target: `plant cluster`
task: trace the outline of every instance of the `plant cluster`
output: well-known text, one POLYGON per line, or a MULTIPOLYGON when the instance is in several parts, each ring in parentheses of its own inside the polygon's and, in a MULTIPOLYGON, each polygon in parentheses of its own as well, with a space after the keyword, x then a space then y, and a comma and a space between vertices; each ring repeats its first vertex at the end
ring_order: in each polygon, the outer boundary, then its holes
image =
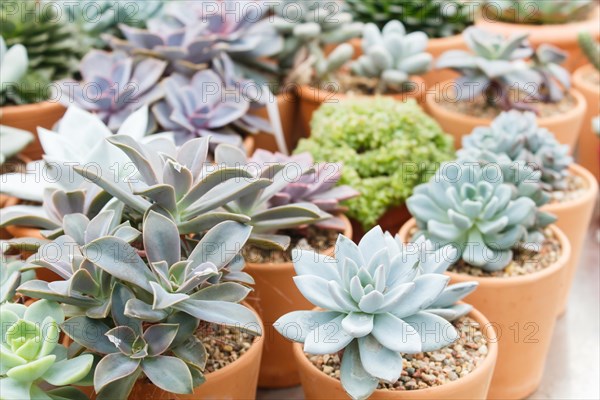
POLYGON ((570 74, 560 65, 566 58, 566 54, 556 47, 543 43, 534 51, 526 41, 528 34, 516 34, 506 39, 504 35, 491 33, 476 27, 469 27, 462 33, 471 52, 460 50, 450 50, 442 54, 436 64, 436 68, 450 68, 463 75, 455 80, 457 87, 455 95, 457 101, 469 101, 482 94, 489 105, 505 110, 514 109, 535 110, 535 102, 557 102, 563 99, 570 87, 570 74), (526 95, 525 99, 520 98, 520 94, 526 95))
POLYGON ((346 3, 357 20, 367 23, 372 22, 382 28, 390 21, 397 20, 403 23, 408 32, 423 32, 431 38, 441 38, 459 34, 466 28, 473 24, 473 10, 466 2, 454 0, 432 0, 414 1, 392 0, 346 0, 346 3))
POLYGON ((358 220, 367 228, 372 227, 376 222, 389 208, 400 205, 411 195, 414 186, 427 180, 427 173, 432 174, 440 162, 452 159, 453 147, 451 138, 442 132, 439 126, 421 110, 414 101, 403 103, 390 99, 378 98, 373 100, 346 100, 336 104, 324 104, 313 116, 311 137, 300 141, 297 152, 308 152, 319 162, 335 159, 343 164, 340 184, 347 184, 360 192, 361 196, 345 201, 348 208, 348 215, 358 220))
POLYGON ((456 250, 450 246, 434 248, 432 243, 421 239, 412 244, 403 244, 398 236, 394 238, 377 226, 368 232, 357 245, 341 234, 337 239, 335 259, 308 251, 296 251, 294 255, 295 283, 303 296, 321 310, 315 311, 294 311, 283 316, 273 325, 284 337, 303 343, 304 352, 312 354, 334 354, 343 350, 340 373, 340 380, 347 393, 354 399, 367 399, 382 381, 393 383, 399 379, 403 369, 403 354, 414 354, 446 347, 458 338, 457 332, 449 321, 469 313, 471 306, 456 303, 475 289, 477 284, 473 282, 448 286, 449 277, 442 275, 456 255, 456 250), (322 340, 324 334, 332 340, 322 340))
POLYGON ((567 0, 487 0, 489 6, 484 5, 484 15, 488 18, 492 18, 501 21, 522 24, 561 24, 588 19, 591 10, 596 6, 595 2, 591 0, 579 0, 575 1, 567 0))

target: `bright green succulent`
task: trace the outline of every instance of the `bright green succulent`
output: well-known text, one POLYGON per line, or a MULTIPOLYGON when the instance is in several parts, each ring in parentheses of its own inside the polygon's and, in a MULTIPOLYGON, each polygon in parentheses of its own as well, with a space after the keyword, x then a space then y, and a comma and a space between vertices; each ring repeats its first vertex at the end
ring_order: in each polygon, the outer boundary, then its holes
POLYGON ((441 38, 459 34, 467 27, 473 24, 474 9, 468 2, 459 0, 423 0, 417 1, 395 0, 345 0, 356 20, 367 23, 372 22, 383 28, 389 21, 396 20, 402 21, 408 32, 424 32, 431 38, 441 38))
POLYGON ((482 167, 477 161, 459 160, 453 162, 443 163, 429 182, 416 187, 414 193, 407 201, 407 207, 416 220, 419 232, 435 244, 440 246, 451 244, 457 248, 461 257, 466 263, 490 271, 502 270, 512 261, 513 249, 523 245, 528 236, 528 228, 534 224, 537 210, 535 202, 527 196, 516 196, 513 191, 513 185, 505 183, 501 170, 497 165, 487 164, 482 167))
POLYGON ((378 98, 374 100, 348 100, 335 104, 324 104, 313 116, 311 137, 300 142, 296 152, 308 151, 317 162, 335 160, 343 164, 342 175, 339 185, 348 185, 361 193, 359 197, 347 200, 348 215, 360 221, 365 228, 371 228, 388 209, 402 204, 411 194, 414 186, 427 180, 427 174, 433 174, 439 163, 451 159, 454 151, 451 138, 442 132, 438 124, 425 114, 414 101, 402 103, 391 99, 378 98))
POLYGON ((0 242, 0 250, 3 250, 0 254, 0 305, 6 302, 10 302, 15 298, 16 290, 19 285, 35 278, 35 272, 22 270, 26 263, 17 256, 10 256, 5 254, 5 243, 0 242))
POLYGON ((18 304, 4 304, 0 306, 1 328, 1 348, 2 363, 0 369, 0 382, 2 399, 11 400, 50 399, 54 400, 71 399, 88 399, 80 390, 67 385, 81 384, 92 368, 93 357, 90 353, 69 358, 65 347, 58 343, 61 331, 59 326, 65 318, 59 304, 45 300, 38 300, 28 307, 18 304))
POLYGON ((24 149, 27 145, 33 141, 34 137, 30 132, 23 130, 3 125, 0 125, 0 165, 4 164, 8 160, 15 156, 24 149))
POLYGON ((582 50, 586 56, 588 60, 594 67, 598 71, 600 71, 600 43, 594 40, 592 36, 589 32, 579 32, 578 39, 579 45, 582 50))
POLYGON ((587 19, 590 12, 596 4, 593 0, 487 0, 488 4, 484 6, 484 15, 488 18, 493 18, 498 20, 512 23, 527 24, 562 24, 587 19))

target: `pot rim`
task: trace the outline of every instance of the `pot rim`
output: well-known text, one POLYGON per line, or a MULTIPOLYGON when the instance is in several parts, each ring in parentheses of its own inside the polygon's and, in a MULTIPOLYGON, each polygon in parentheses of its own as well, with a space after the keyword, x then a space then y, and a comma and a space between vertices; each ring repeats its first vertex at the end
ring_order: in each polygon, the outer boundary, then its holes
POLYGON ((595 94, 600 94, 600 85, 595 85, 583 79, 583 75, 587 72, 591 70, 596 71, 600 74, 600 70, 598 72, 593 65, 588 63, 581 66, 575 70, 572 74, 572 81, 574 85, 578 88, 583 88, 595 94))
MULTIPOLYGON (((472 372, 465 376, 458 379, 439 386, 411 391, 395 391, 378 389, 374 392, 387 393, 385 394, 401 393, 410 399, 410 392, 413 392, 426 395, 430 394, 432 399, 438 397, 441 391, 450 390, 461 385, 469 384, 470 382, 485 378, 484 375, 488 369, 494 370, 498 354, 498 341, 493 339, 497 338, 492 324, 481 312, 473 308, 468 315, 480 324, 481 329, 487 340, 488 353, 485 358, 472 372)), ((341 381, 325 374, 310 362, 304 354, 303 348, 301 343, 293 342, 293 349, 295 357, 298 363, 315 370, 325 379, 332 384, 337 384, 341 386, 341 381)))
POLYGON ((589 171, 579 164, 574 163, 569 166, 570 172, 574 175, 582 177, 586 183, 586 189, 582 196, 564 202, 548 204, 542 206, 542 209, 551 213, 554 212, 569 208, 573 208, 580 207, 597 197, 598 191, 598 182, 594 176, 589 171))
MULTIPOLYGON (((476 281, 483 285, 498 287, 509 286, 524 286, 529 284, 534 281, 538 281, 556 273, 565 268, 571 256, 571 244, 566 236, 556 225, 552 224, 549 227, 558 239, 561 245, 561 255, 555 262, 546 268, 527 275, 511 277, 479 277, 458 273, 446 271, 445 274, 451 277, 451 281, 461 282, 476 281)), ((408 233, 416 224, 415 218, 411 218, 400 230, 398 234, 403 241, 408 237, 408 233)))
POLYGON ((50 111, 57 111, 60 109, 65 109, 64 105, 57 101, 46 100, 41 102, 28 104, 16 105, 12 105, 4 106, 0 107, 0 115, 2 114, 9 113, 13 114, 20 113, 34 113, 50 111))
MULTIPOLYGON (((293 267, 293 262, 289 262, 275 263, 260 263, 246 262, 244 269, 247 273, 251 269, 257 271, 263 272, 270 271, 279 271, 288 269, 293 267)), ((340 233, 347 237, 352 238, 352 226, 348 218, 345 214, 341 213, 337 215, 343 220, 345 224, 345 231, 340 233)), ((335 245, 331 247, 320 252, 320 254, 324 255, 328 255, 332 254, 335 250, 335 245)))
MULTIPOLYGON (((435 101, 440 88, 455 81, 451 79, 442 82, 433 86, 433 90, 427 90, 425 96, 425 101, 428 108, 433 110, 437 113, 448 119, 457 120, 468 120, 479 125, 484 126, 488 125, 494 118, 484 118, 476 117, 452 111, 439 105, 443 101, 439 102, 435 101)), ((576 106, 565 112, 553 116, 543 117, 537 117, 538 123, 546 125, 551 124, 585 114, 587 105, 584 97, 578 89, 571 87, 568 92, 576 99, 576 106)), ((466 131, 465 135, 470 133, 466 131)))

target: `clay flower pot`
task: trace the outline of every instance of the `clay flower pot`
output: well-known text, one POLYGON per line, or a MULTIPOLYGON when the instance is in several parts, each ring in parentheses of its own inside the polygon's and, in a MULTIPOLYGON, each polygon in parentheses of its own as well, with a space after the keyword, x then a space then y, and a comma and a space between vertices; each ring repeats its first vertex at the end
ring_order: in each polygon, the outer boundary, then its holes
MULTIPOLYGON (((567 264, 571 254, 571 247, 569 241, 563 232, 553 225, 552 230, 561 243, 562 253, 556 262, 543 270, 524 276, 502 278, 498 277, 476 277, 465 274, 447 273, 451 278, 451 283, 476 281, 480 284, 475 291, 464 299, 466 303, 471 304, 485 315, 493 325, 496 332, 499 349, 499 355, 488 397, 488 399, 524 399, 536 390, 541 381, 548 352, 549 352, 560 301, 561 285, 565 277, 567 264)), ((402 241, 409 241, 409 233, 415 226, 415 220, 411 219, 399 232, 402 241)))
POLYGON ((595 178, 591 173, 581 166, 574 164, 570 166, 570 172, 574 175, 580 176, 584 179, 587 190, 582 196, 576 199, 559 203, 548 204, 542 207, 542 210, 553 214, 558 218, 555 224, 568 238, 571 244, 571 256, 567 262, 565 279, 562 282, 558 313, 561 315, 565 312, 572 283, 578 266, 580 261, 583 246, 592 216, 598 193, 598 184, 595 178))
MULTIPOLYGON (((299 128, 301 129, 301 137, 310 137, 310 123, 313 113, 324 103, 335 103, 350 97, 348 95, 306 85, 302 85, 298 89, 299 102, 298 121, 299 128)), ((422 78, 414 75, 411 79, 414 84, 412 89, 403 93, 386 95, 400 101, 405 101, 408 99, 414 99, 422 103, 425 91, 424 82, 422 78)), ((356 95, 356 97, 375 97, 366 95, 356 95)))
POLYGON ((40 103, 14 106, 7 106, 0 108, 0 124, 18 128, 34 133, 35 139, 21 154, 33 160, 40 160, 43 153, 43 150, 37 136, 37 127, 42 127, 50 130, 56 122, 62 117, 67 109, 58 102, 45 101, 40 103))
MULTIPOLYGON (((403 204, 389 208, 377 221, 376 225, 380 225, 384 232, 396 232, 412 217, 404 202, 403 204)), ((350 217, 350 221, 352 225, 353 233, 353 239, 357 244, 365 234, 365 230, 360 222, 350 217)))
MULTIPOLYGON (((431 54, 435 60, 443 53, 449 50, 469 50, 461 34, 451 36, 442 38, 430 38, 425 51, 431 54)), ((452 79, 458 76, 459 74, 449 69, 432 69, 432 70, 421 76, 425 84, 425 88, 429 88, 434 86, 437 83, 452 79)), ((349 43, 354 47, 354 58, 358 58, 362 54, 361 39, 359 38, 354 38, 349 43)))
MULTIPOLYGON (((376 390, 368 399, 390 400, 394 399, 411 400, 454 399, 458 400, 471 399, 486 399, 498 353, 498 344, 491 339, 488 343, 488 353, 482 363, 475 368, 471 373, 457 380, 438 386, 426 389, 404 391, 376 390)), ((312 364, 305 355, 301 344, 294 342, 293 349, 306 399, 348 399, 349 397, 338 380, 327 375, 312 364)), ((468 315, 478 322, 485 336, 489 338, 495 337, 491 324, 481 312, 474 310, 468 315)))
MULTIPOLYGON (((493 119, 475 117, 452 111, 440 104, 444 101, 455 101, 454 90, 456 86, 452 81, 445 81, 438 85, 433 90, 429 90, 426 95, 426 107, 427 111, 440 125, 445 132, 451 134, 454 138, 454 142, 457 149, 461 147, 462 137, 471 133, 474 128, 478 126, 489 126, 493 119)), ((571 89, 570 94, 575 98, 576 102, 575 106, 567 112, 549 117, 538 118, 538 125, 551 131, 560 143, 569 145, 572 150, 575 147, 581 126, 584 121, 586 107, 586 103, 585 99, 581 93, 575 89, 571 89)))
MULTIPOLYGON (((262 264, 247 262, 244 271, 250 274, 255 280, 254 290, 247 298, 248 303, 255 308, 268 328, 263 336, 264 348, 258 386, 266 388, 277 388, 295 386, 300 382, 296 364, 293 358, 292 344, 277 332, 272 326, 274 322, 286 313, 297 310, 309 310, 314 307, 298 290, 292 278, 296 275, 292 262, 282 263, 266 263, 262 264)), ((343 234, 348 237, 352 237, 352 228, 347 218, 341 215, 347 225, 343 234)), ((321 253, 329 255, 333 254, 334 249, 330 248, 321 253)))
MULTIPOLYGON (((296 125, 298 103, 298 99, 295 90, 289 90, 284 93, 280 93, 276 97, 282 128, 289 154, 295 148, 299 139, 297 133, 296 125)), ((275 136, 269 133, 262 132, 255 135, 256 148, 259 148, 274 152, 279 150, 275 136)), ((269 119, 266 107, 251 110, 251 114, 268 120, 269 119)))
POLYGON ((600 74, 592 65, 588 64, 577 69, 572 76, 572 82, 575 88, 580 91, 585 98, 587 102, 588 107, 580 133, 577 155, 578 164, 579 163, 593 174, 597 180, 600 180, 600 138, 592 131, 591 120, 600 113, 600 85, 594 84, 583 78, 591 74, 600 74))
POLYGON ((524 32, 529 33, 529 41, 534 48, 543 43, 551 44, 567 52, 569 55, 563 66, 572 72, 580 66, 588 62, 578 44, 577 38, 579 31, 588 31, 597 41, 600 36, 600 10, 596 7, 587 20, 583 21, 564 24, 546 24, 542 25, 518 24, 496 21, 491 18, 491 12, 484 7, 481 16, 476 22, 476 26, 489 31, 499 33, 506 35, 513 35, 524 32))

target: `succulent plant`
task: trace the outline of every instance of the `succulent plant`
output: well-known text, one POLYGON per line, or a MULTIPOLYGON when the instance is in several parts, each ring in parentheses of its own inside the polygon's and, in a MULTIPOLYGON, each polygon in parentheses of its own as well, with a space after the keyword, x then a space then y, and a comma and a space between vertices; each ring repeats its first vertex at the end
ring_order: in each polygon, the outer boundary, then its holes
POLYGON ((226 168, 240 168, 253 174, 253 179, 257 181, 265 179, 271 183, 267 186, 239 197, 222 206, 225 210, 248 217, 247 224, 253 226, 252 241, 262 246, 286 249, 289 245, 291 239, 287 236, 278 234, 277 230, 293 228, 330 219, 331 215, 321 209, 315 204, 308 202, 302 202, 278 205, 271 203, 271 199, 283 190, 298 181, 304 174, 308 173, 312 166, 301 165, 293 162, 283 163, 268 163, 264 164, 260 161, 249 160, 244 152, 236 147, 224 144, 217 147, 215 151, 215 163, 226 168))
POLYGON ((541 180, 545 191, 562 190, 566 187, 566 178, 569 174, 568 168, 573 162, 568 146, 560 144, 551 132, 538 126, 536 116, 530 112, 522 113, 514 110, 502 113, 494 119, 489 127, 478 127, 469 135, 463 137, 463 153, 473 153, 477 154, 483 151, 498 155, 505 154, 510 161, 522 161, 535 170, 541 171, 541 180))
POLYGON ((16 44, 21 44, 27 49, 29 65, 29 71, 45 76, 48 80, 36 82, 42 86, 55 80, 70 77, 76 70, 83 49, 79 48, 73 27, 60 21, 59 11, 56 7, 48 6, 43 7, 38 5, 33 1, 23 1, 21 2, 3 2, 0 8, 0 22, 2 26, 2 34, 8 46, 12 46, 16 44))
MULTIPOLYGON (((321 51, 325 46, 330 45, 342 44, 352 38, 359 37, 362 29, 362 24, 353 22, 351 15, 343 10, 343 5, 341 1, 319 0, 300 2, 292 0, 282 0, 271 4, 274 15, 271 19, 272 24, 283 38, 283 48, 275 57, 278 62, 281 73, 285 75, 300 61, 308 57, 308 53, 318 56, 322 65, 324 57, 321 51)), ((336 56, 327 63, 333 65, 338 62, 336 56)))
POLYGON ((160 16, 147 21, 147 29, 141 29, 124 25, 119 25, 126 41, 113 37, 107 39, 113 48, 154 56, 168 61, 175 70, 187 74, 192 74, 198 70, 203 69, 221 54, 226 53, 233 59, 240 68, 258 71, 269 71, 270 69, 261 59, 278 53, 282 47, 282 40, 267 19, 262 18, 268 10, 266 6, 258 2, 249 7, 239 0, 203 0, 199 1, 183 1, 171 2, 165 6, 160 16))
POLYGON ((337 46, 328 54, 315 43, 309 43, 307 46, 307 51, 304 58, 299 57, 299 61, 287 77, 285 83, 301 84, 308 85, 318 85, 331 91, 335 91, 339 90, 338 80, 336 76, 338 72, 347 62, 351 60, 354 53, 353 47, 348 43, 343 43, 337 46))
POLYGON ((165 0, 155 0, 151 1, 135 0, 124 2, 116 2, 109 0, 84 0, 74 3, 64 0, 43 0, 41 4, 51 4, 55 7, 60 5, 61 15, 65 23, 74 24, 78 31, 77 38, 85 49, 92 48, 102 48, 106 46, 106 42, 100 38, 102 34, 119 35, 118 23, 141 28, 145 26, 147 20, 158 15, 161 11, 165 0))
POLYGON ((451 138, 443 132, 437 123, 425 114, 415 102, 399 102, 391 99, 379 98, 374 100, 347 100, 334 104, 324 104, 313 115, 311 137, 300 141, 296 152, 309 152, 317 162, 326 162, 333 159, 342 164, 342 176, 337 185, 348 185, 361 193, 360 197, 349 199, 345 203, 348 207, 348 215, 362 223, 366 230, 373 227, 378 219, 390 208, 401 205, 411 194, 414 186, 427 180, 427 174, 432 174, 440 162, 453 158, 454 151, 451 138))
POLYGON ((600 71, 600 44, 593 39, 592 35, 588 32, 580 32, 578 35, 578 39, 579 45, 582 50, 586 56, 588 60, 594 67, 598 71, 600 71))
POLYGON ((560 50, 550 45, 540 45, 535 53, 526 41, 528 34, 516 34, 507 39, 503 35, 491 33, 476 27, 468 27, 463 34, 466 42, 472 53, 462 50, 450 50, 442 54, 436 64, 436 68, 451 68, 463 75, 455 80, 457 86, 456 101, 472 100, 479 95, 484 95, 488 104, 506 110, 514 108, 530 110, 535 108, 530 101, 524 101, 520 98, 514 99, 515 95, 511 90, 517 90, 527 95, 529 100, 548 102, 560 101, 570 86, 569 73, 557 64, 564 60, 565 54, 560 50))
POLYGON ((111 131, 116 132, 133 111, 145 105, 150 105, 163 96, 162 86, 158 84, 166 66, 165 62, 151 58, 135 60, 122 52, 114 52, 110 53, 92 49, 82 60, 80 66, 80 73, 83 79, 80 83, 69 79, 59 82, 61 90, 60 102, 67 107, 74 104, 99 116, 111 131))
POLYGON ((378 79, 379 83, 375 92, 381 94, 387 91, 401 92, 407 89, 406 85, 410 82, 410 76, 422 74, 428 71, 431 65, 433 58, 431 54, 425 52, 428 39, 426 34, 422 32, 414 32, 407 34, 402 22, 394 20, 387 23, 381 31, 375 24, 371 23, 366 24, 363 30, 362 46, 363 54, 355 61, 350 64, 351 71, 354 75, 378 79))
POLYGON ((33 141, 34 137, 30 132, 20 129, 3 125, 0 125, 0 165, 1 165, 22 151, 27 145, 33 141))
POLYGON ((242 133, 257 133, 264 129, 270 129, 268 122, 258 118, 247 118, 251 102, 237 91, 230 91, 220 77, 212 70, 198 71, 189 79, 179 74, 174 74, 164 80, 166 98, 155 105, 152 109, 155 118, 163 128, 174 132, 177 143, 181 144, 195 137, 212 136, 215 144, 222 143, 229 143, 242 146, 242 133))
POLYGON ((595 2, 591 0, 578 0, 576 1, 566 0, 486 0, 491 6, 484 6, 484 14, 487 18, 491 18, 512 23, 529 24, 560 24, 587 19, 591 10, 595 7, 595 2))
POLYGON ((369 1, 359 0, 345 0, 355 18, 359 21, 376 23, 382 29, 389 21, 396 20, 402 21, 408 32, 423 32, 432 38, 441 38, 459 34, 467 27, 473 24, 474 13, 468 2, 453 0, 428 0, 418 1, 386 0, 369 1))
POLYGON ((0 306, 0 314, 2 321, 1 331, 2 367, 0 373, 0 383, 2 387, 2 398, 8 400, 50 399, 57 400, 68 398, 76 399, 87 398, 79 389, 67 385, 78 384, 86 378, 92 367, 94 357, 90 354, 84 354, 71 358, 67 358, 67 349, 58 343, 60 331, 59 325, 65 319, 59 304, 40 299, 28 307, 18 304, 4 304, 0 306))
POLYGON ((270 199, 270 205, 277 206, 307 202, 314 204, 322 210, 335 215, 333 217, 321 222, 317 222, 316 225, 328 229, 343 231, 345 225, 342 219, 334 214, 346 211, 346 207, 341 206, 340 202, 356 197, 361 194, 347 185, 336 186, 341 177, 342 166, 338 163, 327 162, 315 164, 311 155, 307 152, 289 156, 279 153, 274 153, 261 149, 257 149, 249 161, 251 164, 256 163, 262 167, 278 163, 295 165, 299 169, 306 172, 300 176, 298 180, 290 183, 270 199))
POLYGON ((22 283, 26 282, 35 278, 35 274, 34 271, 26 271, 22 269, 26 263, 17 256, 10 256, 5 254, 5 247, 6 243, 0 241, 0 250, 3 250, 0 254, 0 304, 7 302, 12 302, 15 297, 17 287, 22 283))
POLYGON ((18 92, 19 88, 18 84, 26 74, 28 69, 28 60, 27 51, 23 45, 17 44, 8 49, 4 39, 1 35, 0 38, 0 107, 10 102, 19 102, 18 92))
POLYGON ((329 354, 344 350, 341 362, 340 379, 343 387, 353 399, 366 399, 377 387, 380 380, 392 383, 398 380, 404 367, 401 353, 412 354, 440 349, 455 341, 458 335, 451 323, 428 310, 432 306, 447 304, 449 300, 443 296, 447 284, 449 278, 441 274, 449 265, 457 250, 449 246, 430 253, 421 248, 415 251, 384 234, 378 226, 366 233, 358 245, 342 235, 337 238, 335 259, 308 251, 296 250, 294 254, 295 282, 302 295, 321 310, 315 311, 294 311, 279 318, 274 325, 283 336, 302 343, 306 354, 329 354), (424 334, 438 331, 438 335, 424 334), (329 340, 322 340, 327 331, 327 335, 329 340))
MULTIPOLYGON (((104 139, 113 134, 98 117, 75 106, 70 106, 58 124, 57 132, 38 127, 38 134, 44 153, 44 159, 27 164, 25 173, 13 173, 3 174, 0 192, 25 200, 42 203, 46 189, 61 189, 67 191, 82 189, 93 192, 95 188, 73 172, 72 167, 77 165, 92 169, 101 166, 111 170, 104 172, 120 178, 126 177, 133 178, 136 172, 120 150, 110 145, 104 139)), ((140 142, 156 140, 162 135, 155 135, 145 138, 148 124, 148 109, 143 107, 131 114, 122 125, 118 133, 129 136, 140 142)), ((37 214, 43 213, 40 209, 37 214)))
POLYGON ((473 162, 459 160, 454 162, 444 163, 428 183, 417 186, 413 194, 407 201, 407 207, 416 220, 419 232, 435 244, 442 245, 451 244, 458 248, 462 259, 469 264, 491 272, 503 269, 512 261, 513 249, 521 245, 528 236, 527 229, 534 224, 536 216, 536 203, 527 196, 515 196, 512 185, 505 183, 500 168, 492 164, 481 166, 477 161, 473 162))

